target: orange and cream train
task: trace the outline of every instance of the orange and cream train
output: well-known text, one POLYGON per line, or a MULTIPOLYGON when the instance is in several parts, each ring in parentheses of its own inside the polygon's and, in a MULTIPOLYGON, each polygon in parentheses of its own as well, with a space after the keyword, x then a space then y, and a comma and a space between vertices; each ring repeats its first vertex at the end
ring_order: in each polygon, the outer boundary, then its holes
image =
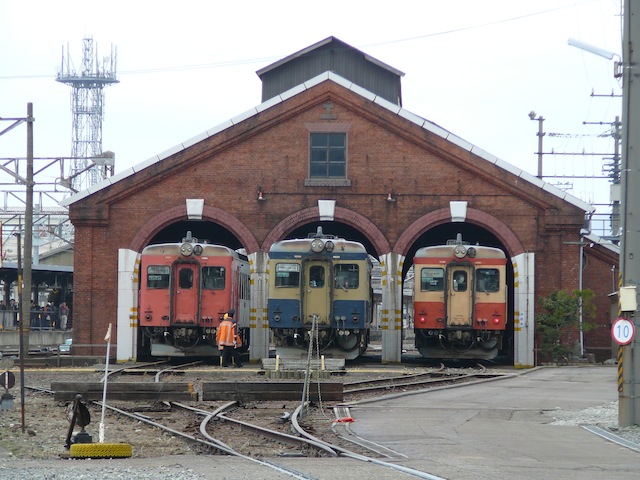
POLYGON ((507 315, 506 256, 502 250, 491 247, 465 244, 459 234, 456 240, 449 240, 446 245, 423 247, 416 252, 414 259, 415 280, 414 287, 414 327, 416 348, 423 357, 437 359, 494 359, 501 349, 507 325, 507 315))
POLYGON ((140 260, 139 319, 139 356, 166 357, 219 356, 215 340, 217 328, 228 310, 234 309, 239 332, 243 338, 243 349, 249 345, 249 265, 246 257, 225 246, 200 242, 188 232, 182 242, 148 245, 142 252, 140 260))

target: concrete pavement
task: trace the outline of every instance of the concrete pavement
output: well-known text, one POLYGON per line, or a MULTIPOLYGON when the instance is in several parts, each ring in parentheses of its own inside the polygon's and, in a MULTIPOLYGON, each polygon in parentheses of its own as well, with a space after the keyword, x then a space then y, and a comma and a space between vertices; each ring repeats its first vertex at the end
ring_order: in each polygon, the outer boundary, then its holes
POLYGON ((638 478, 640 474, 640 453, 612 443, 578 426, 552 425, 553 417, 543 413, 555 410, 578 410, 610 403, 618 399, 616 367, 594 366, 540 368, 508 379, 399 397, 364 403, 352 407, 350 415, 356 419, 350 429, 358 435, 386 446, 409 457, 399 463, 451 480, 505 479, 516 480, 548 479, 561 480, 625 480, 638 478))

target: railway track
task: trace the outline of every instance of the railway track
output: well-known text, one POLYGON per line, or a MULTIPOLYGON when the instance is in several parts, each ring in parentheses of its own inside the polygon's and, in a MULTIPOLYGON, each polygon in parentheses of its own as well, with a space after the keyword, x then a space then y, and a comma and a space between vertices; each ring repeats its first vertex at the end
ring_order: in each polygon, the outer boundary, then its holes
MULTIPOLYGON (((146 406, 137 402, 124 402, 120 405, 104 405, 111 414, 129 418, 133 424, 143 424, 193 444, 196 452, 215 454, 233 455, 285 473, 288 468, 263 458, 310 457, 348 457, 384 468, 397 469, 410 477, 433 479, 439 478, 427 473, 402 469, 398 464, 404 457, 393 450, 358 437, 349 428, 349 405, 380 394, 403 392, 473 381, 499 375, 487 373, 483 367, 471 372, 453 373, 441 371, 413 373, 384 378, 345 382, 345 401, 339 405, 328 405, 320 401, 314 404, 295 402, 255 402, 250 404, 203 402, 185 404, 170 402, 154 402, 146 406)), ((144 381, 165 382, 168 375, 183 374, 200 363, 173 365, 164 362, 134 365, 116 369, 108 378, 144 374, 144 381)), ((295 478, 310 478, 297 471, 289 474, 295 478)), ((54 394, 51 390, 43 388, 32 388, 46 394, 54 394)), ((102 402, 93 402, 92 408, 102 408, 102 402)))
MULTIPOLYGON (((315 405, 275 402, 265 405, 258 403, 244 405, 233 402, 222 403, 208 402, 197 402, 196 406, 170 402, 157 402, 146 407, 126 401, 127 405, 104 405, 110 415, 128 418, 134 424, 143 424, 193 444, 195 449, 203 453, 232 455, 284 473, 294 478, 307 479, 311 477, 266 458, 301 456, 312 457, 348 457, 381 468, 396 470, 401 478, 405 476, 433 480, 439 478, 427 473, 403 468, 396 463, 404 457, 382 445, 377 445, 355 436, 342 421, 348 414, 348 406, 328 406, 321 403, 315 405)), ((374 385, 384 390, 396 388, 408 381, 412 384, 428 384, 441 377, 451 380, 452 375, 440 375, 436 372, 430 375, 421 373, 365 382, 348 382, 350 390, 362 390, 370 396, 375 392, 374 385)), ((167 374, 174 374, 189 367, 185 365, 178 366, 155 363, 125 367, 115 370, 112 376, 144 373, 148 377, 153 373, 153 382, 163 382, 167 374)), ((44 394, 54 394, 49 388, 29 387, 44 394)), ((102 402, 92 402, 91 408, 102 408, 102 402)))
POLYGON ((376 396, 382 393, 401 393, 438 387, 450 386, 472 382, 478 380, 483 380, 507 376, 510 374, 494 373, 488 373, 484 366, 479 365, 477 371, 456 373, 439 371, 410 374, 384 378, 363 380, 354 382, 347 382, 343 383, 345 397, 352 401, 364 398, 368 396, 376 396))
MULTIPOLYGON (((432 480, 439 480, 439 477, 384 460, 401 458, 390 450, 372 443, 354 442, 357 450, 346 448, 330 440, 322 439, 307 431, 302 413, 312 408, 309 404, 301 405, 294 411, 290 418, 280 420, 280 425, 292 428, 292 434, 266 427, 259 422, 249 422, 235 417, 234 413, 245 409, 236 402, 229 402, 211 409, 172 402, 164 403, 153 411, 137 412, 109 405, 104 406, 111 413, 169 434, 196 445, 204 452, 234 456, 286 474, 291 477, 302 480, 311 480, 315 477, 302 473, 299 468, 293 469, 274 460, 260 459, 260 453, 246 450, 246 437, 237 445, 232 445, 238 429, 265 440, 270 445, 269 449, 273 458, 273 442, 292 448, 282 448, 280 456, 333 457, 347 457, 383 468, 395 470, 411 477, 432 480), (154 413, 166 419, 162 422, 154 419, 154 413), (193 417, 198 417, 200 422, 194 422, 193 417), (179 425, 170 427, 169 423, 179 425)), ((26 387, 32 390, 47 394, 54 394, 51 390, 38 387, 26 387)), ((96 407, 102 408, 102 402, 90 402, 96 407)), ((249 443, 255 448, 257 439, 249 443)))

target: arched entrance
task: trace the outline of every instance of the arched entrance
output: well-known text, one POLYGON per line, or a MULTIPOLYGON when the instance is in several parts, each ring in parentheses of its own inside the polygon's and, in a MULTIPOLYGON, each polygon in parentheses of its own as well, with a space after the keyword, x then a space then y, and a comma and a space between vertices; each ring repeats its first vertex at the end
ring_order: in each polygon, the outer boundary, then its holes
MULTIPOLYGON (((172 208, 150 219, 138 232, 131 243, 129 249, 119 249, 118 254, 118 296, 117 361, 133 360, 146 353, 139 349, 142 344, 140 332, 140 321, 138 307, 138 294, 141 276, 145 273, 140 271, 140 254, 146 245, 166 243, 179 243, 187 236, 196 238, 203 244, 212 244, 221 245, 233 250, 255 251, 258 247, 255 237, 243 223, 226 212, 217 208, 205 206, 203 201, 194 199, 186 201, 185 206, 172 208)), ((249 307, 247 299, 246 318, 237 318, 240 329, 250 330, 249 307)), ((213 345, 201 346, 202 352, 207 352, 213 345)))
POLYGON ((496 218, 476 209, 468 209, 465 202, 451 202, 450 208, 437 210, 423 216, 404 232, 393 251, 402 251, 404 256, 402 274, 404 280, 413 265, 413 257, 419 248, 427 246, 441 245, 461 234, 464 241, 475 244, 498 248, 504 251, 509 259, 506 270, 508 291, 508 323, 501 355, 507 359, 511 358, 516 366, 523 367, 533 366, 533 340, 534 330, 533 313, 534 271, 533 254, 525 253, 519 240, 505 224, 496 218))

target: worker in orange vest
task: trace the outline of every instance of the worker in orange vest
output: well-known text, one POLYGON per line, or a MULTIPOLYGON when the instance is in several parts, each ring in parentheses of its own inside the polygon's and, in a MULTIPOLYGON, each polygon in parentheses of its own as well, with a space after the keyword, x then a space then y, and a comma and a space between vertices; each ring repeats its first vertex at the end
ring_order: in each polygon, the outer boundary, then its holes
POLYGON ((229 367, 233 358, 234 365, 238 368, 242 367, 239 357, 239 353, 236 348, 237 346, 237 337, 235 319, 234 321, 235 310, 232 309, 225 313, 224 317, 217 330, 216 335, 216 342, 221 353, 221 359, 222 367, 229 367))

